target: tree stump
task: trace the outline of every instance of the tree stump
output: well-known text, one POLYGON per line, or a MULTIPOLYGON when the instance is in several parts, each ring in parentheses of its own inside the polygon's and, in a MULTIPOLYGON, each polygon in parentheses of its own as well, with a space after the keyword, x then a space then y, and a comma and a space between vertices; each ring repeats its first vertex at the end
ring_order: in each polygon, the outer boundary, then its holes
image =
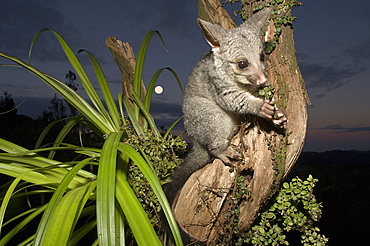
MULTIPOLYGON (((192 237, 209 245, 215 245, 230 233, 230 225, 236 227, 240 230, 248 230, 257 216, 260 209, 279 187, 280 183, 292 168, 302 150, 305 137, 307 122, 307 113, 306 104, 308 100, 303 80, 296 59, 293 36, 293 30, 291 26, 283 26, 283 31, 275 50, 268 57, 268 77, 271 84, 275 89, 275 99, 279 108, 286 112, 288 121, 284 129, 278 129, 271 123, 253 116, 248 116, 245 122, 232 140, 232 144, 239 147, 244 155, 243 160, 236 162, 233 167, 225 166, 220 160, 216 159, 210 164, 194 173, 188 180, 182 189, 176 201, 173 205, 173 212, 180 226, 192 237)), ((235 26, 231 18, 222 7, 220 1, 214 0, 197 0, 200 18, 216 23, 227 29, 235 26)), ((267 38, 271 38, 274 32, 274 26, 271 22, 267 29, 267 38)))

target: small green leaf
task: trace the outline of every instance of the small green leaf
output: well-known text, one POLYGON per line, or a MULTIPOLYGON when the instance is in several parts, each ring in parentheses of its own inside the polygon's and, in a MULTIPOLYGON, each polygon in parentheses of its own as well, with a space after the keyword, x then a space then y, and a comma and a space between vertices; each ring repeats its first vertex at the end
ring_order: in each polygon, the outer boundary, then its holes
POLYGON ((267 213, 266 216, 266 218, 270 219, 275 218, 275 214, 273 213, 267 213))

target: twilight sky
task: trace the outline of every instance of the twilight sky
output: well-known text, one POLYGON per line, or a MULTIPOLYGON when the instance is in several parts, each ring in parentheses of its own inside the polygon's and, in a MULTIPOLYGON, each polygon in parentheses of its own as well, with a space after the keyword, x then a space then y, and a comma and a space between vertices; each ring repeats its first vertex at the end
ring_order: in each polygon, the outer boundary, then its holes
MULTIPOLYGON (((151 30, 160 30, 170 54, 169 57, 156 36, 151 40, 144 69, 144 80, 148 82, 157 69, 168 66, 176 70, 184 86, 190 72, 202 55, 209 50, 196 24, 197 8, 195 0, 148 0, 144 1, 126 0, 105 1, 101 0, 13 0, 0 2, 0 51, 26 60, 30 43, 37 31, 45 27, 55 30, 64 37, 73 50, 86 49, 93 53, 101 64, 115 96, 121 91, 119 71, 105 43, 105 37, 113 36, 132 45, 136 54, 146 33, 151 30)), ((304 5, 294 9, 293 14, 299 18, 294 24, 295 38, 298 59, 312 103, 308 110, 309 118, 305 151, 321 151, 337 149, 348 150, 370 150, 370 92, 370 1, 366 0, 345 1, 341 0, 304 0, 304 5)), ((18 113, 36 117, 46 110, 55 93, 49 87, 28 72, 18 68, 0 67, 0 94, 7 90, 18 103, 27 99, 18 109, 18 113)), ((67 72, 71 69, 55 37, 49 32, 45 32, 39 37, 34 48, 31 64, 63 81, 67 72)), ((175 81, 169 73, 164 73, 158 81, 164 88, 163 94, 154 96, 153 113, 159 124, 168 126, 181 115, 181 95, 175 81)), ((95 81, 91 67, 85 54, 79 54, 80 58, 91 79, 95 81)), ((238 10, 240 5, 234 4, 231 9, 238 10)), ((9 63, 4 59, 0 59, 0 64, 9 63)), ((81 87, 77 92, 83 92, 81 87)))

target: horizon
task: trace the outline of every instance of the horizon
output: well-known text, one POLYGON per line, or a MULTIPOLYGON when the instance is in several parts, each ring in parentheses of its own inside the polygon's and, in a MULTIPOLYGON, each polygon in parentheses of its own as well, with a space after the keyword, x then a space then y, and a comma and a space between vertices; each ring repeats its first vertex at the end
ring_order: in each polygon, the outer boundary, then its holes
MULTIPOLYGON (((332 151, 358 151, 365 152, 370 151, 370 147, 356 148, 351 146, 347 146, 349 143, 342 143, 339 141, 336 146, 342 146, 344 147, 329 147, 334 146, 333 142, 338 141, 335 139, 325 139, 325 135, 320 130, 312 129, 307 128, 306 138, 302 152, 316 152, 320 153, 332 151), (318 145, 318 140, 322 141, 318 145)), ((175 121, 182 116, 181 105, 170 105, 169 104, 154 102, 151 107, 154 108, 154 112, 152 114, 158 126, 162 126, 168 127, 175 121), (172 106, 172 110, 167 108, 172 106), (167 112, 165 116, 163 112, 167 112)), ((41 116, 43 111, 49 109, 46 107, 50 106, 50 102, 53 98, 33 98, 32 103, 33 107, 38 105, 45 108, 32 107, 32 110, 25 110, 22 107, 23 104, 28 103, 25 101, 20 105, 21 102, 16 98, 12 98, 15 100, 15 104, 18 105, 17 110, 17 115, 25 115, 35 120, 40 116, 41 116)), ((181 134, 184 130, 183 126, 182 121, 175 127, 173 132, 177 135, 181 134)), ((359 144, 358 139, 354 139, 355 145, 359 144)), ((352 135, 352 139, 356 137, 352 135)), ((68 106, 66 111, 69 111, 68 106)), ((327 129, 321 129, 324 131, 327 129)), ((338 129, 332 129, 335 131, 338 129)))

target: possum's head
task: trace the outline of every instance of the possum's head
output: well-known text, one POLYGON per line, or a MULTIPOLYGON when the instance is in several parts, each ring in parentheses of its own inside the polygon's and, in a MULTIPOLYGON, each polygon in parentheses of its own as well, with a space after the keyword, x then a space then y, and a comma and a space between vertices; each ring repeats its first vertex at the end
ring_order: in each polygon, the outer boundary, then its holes
POLYGON ((261 29, 265 24, 271 13, 271 9, 266 9, 254 15, 237 28, 226 30, 217 25, 198 19, 198 23, 206 40, 211 47, 215 58, 215 66, 226 75, 229 75, 233 81, 242 84, 260 87, 267 86, 268 82, 266 77, 265 64, 264 41, 263 43, 260 35, 261 29))

